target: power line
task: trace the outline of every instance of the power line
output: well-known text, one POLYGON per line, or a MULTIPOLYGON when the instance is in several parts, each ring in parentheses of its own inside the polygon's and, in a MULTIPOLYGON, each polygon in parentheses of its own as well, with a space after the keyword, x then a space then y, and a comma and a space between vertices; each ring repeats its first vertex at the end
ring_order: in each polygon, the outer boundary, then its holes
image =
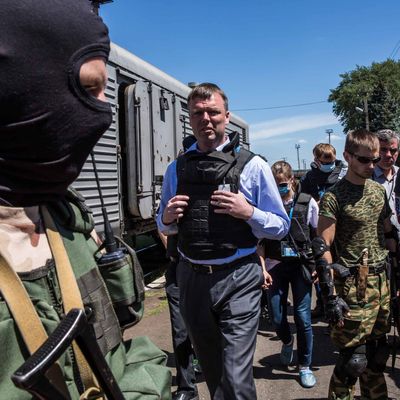
POLYGON ((324 103, 328 102, 325 100, 323 101, 319 101, 306 103, 302 103, 289 105, 285 105, 266 107, 257 108, 239 109, 234 109, 230 111, 247 111, 266 110, 276 109, 287 108, 298 107, 311 105, 324 103))
POLYGON ((393 59, 393 58, 399 50, 400 48, 400 39, 396 44, 391 53, 389 57, 389 59, 393 59))

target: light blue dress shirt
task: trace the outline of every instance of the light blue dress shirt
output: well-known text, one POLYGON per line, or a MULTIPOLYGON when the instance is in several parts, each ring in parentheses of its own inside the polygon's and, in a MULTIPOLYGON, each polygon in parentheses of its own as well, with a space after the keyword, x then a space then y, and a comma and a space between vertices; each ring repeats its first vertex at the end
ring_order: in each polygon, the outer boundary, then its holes
MULTIPOLYGON (((289 218, 285 210, 271 170, 267 162, 257 155, 246 164, 240 176, 240 191, 254 208, 253 216, 246 221, 250 226, 254 235, 259 239, 264 238, 280 240, 288 233, 290 222, 289 218)), ((173 223, 168 225, 163 224, 162 217, 165 208, 169 200, 176 195, 177 185, 176 160, 168 166, 163 182, 161 202, 157 216, 157 224, 160 231, 166 235, 177 234, 177 224, 173 223)), ((237 259, 254 253, 255 247, 250 248, 240 248, 232 256, 225 258, 206 260, 195 260, 189 258, 178 249, 181 255, 193 263, 201 264, 205 263, 215 265, 231 262, 237 259)), ((229 138, 215 150, 219 151, 229 143, 229 138)), ((197 150, 197 143, 194 143, 187 151, 197 150)))

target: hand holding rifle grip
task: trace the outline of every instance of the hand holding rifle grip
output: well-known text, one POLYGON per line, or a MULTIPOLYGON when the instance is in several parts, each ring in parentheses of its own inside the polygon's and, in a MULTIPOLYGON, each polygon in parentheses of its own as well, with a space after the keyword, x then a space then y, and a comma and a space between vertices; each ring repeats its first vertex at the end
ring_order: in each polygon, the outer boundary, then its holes
POLYGON ((71 345, 73 340, 77 340, 76 341, 96 377, 108 400, 124 400, 124 397, 96 341, 90 325, 87 320, 84 310, 78 309, 72 309, 37 351, 25 361, 23 365, 12 375, 11 379, 16 386, 29 392, 41 400, 70 400, 70 396, 66 397, 45 377, 47 371, 71 345))

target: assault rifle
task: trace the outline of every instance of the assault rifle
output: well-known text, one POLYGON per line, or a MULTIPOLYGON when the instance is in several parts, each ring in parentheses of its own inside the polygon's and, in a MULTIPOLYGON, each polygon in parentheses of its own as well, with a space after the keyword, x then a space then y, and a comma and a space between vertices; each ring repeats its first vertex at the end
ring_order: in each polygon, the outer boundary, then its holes
POLYGON ((70 346, 75 339, 94 374, 100 386, 108 400, 124 400, 124 397, 102 353, 94 336, 91 326, 87 320, 84 310, 78 309, 72 309, 61 322, 39 349, 27 359, 21 367, 12 375, 11 379, 16 386, 29 392, 36 398, 42 400, 71 400, 69 396, 67 397, 58 390, 46 377, 46 372, 70 346))
POLYGON ((400 273, 398 262, 396 255, 391 255, 390 286, 391 308, 391 313, 392 323, 394 327, 393 345, 392 354, 392 370, 394 369, 395 365, 397 345, 397 337, 399 336, 400 330, 400 273), (397 328, 397 334, 395 333, 397 328))

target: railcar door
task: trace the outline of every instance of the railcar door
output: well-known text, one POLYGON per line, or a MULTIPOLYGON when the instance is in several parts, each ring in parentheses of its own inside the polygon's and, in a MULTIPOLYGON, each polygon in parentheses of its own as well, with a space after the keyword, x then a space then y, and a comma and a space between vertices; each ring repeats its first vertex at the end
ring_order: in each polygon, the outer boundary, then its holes
POLYGON ((169 163, 176 157, 177 145, 177 137, 182 138, 180 125, 177 120, 175 97, 171 92, 145 81, 138 81, 134 84, 129 86, 125 90, 126 152, 128 209, 131 215, 145 220, 154 218, 159 202, 163 177, 169 163))

